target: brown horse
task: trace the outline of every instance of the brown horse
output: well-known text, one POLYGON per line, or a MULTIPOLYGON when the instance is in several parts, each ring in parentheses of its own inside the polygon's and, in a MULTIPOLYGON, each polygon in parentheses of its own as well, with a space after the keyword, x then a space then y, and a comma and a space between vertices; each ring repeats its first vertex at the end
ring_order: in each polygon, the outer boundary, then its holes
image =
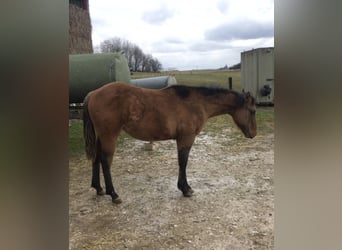
POLYGON ((178 182, 178 187, 186 197, 190 197, 193 192, 187 181, 186 169, 189 153, 195 138, 200 132, 208 118, 223 114, 230 114, 237 125, 247 138, 253 138, 256 134, 256 121, 255 117, 256 109, 254 98, 248 93, 240 93, 226 89, 175 85, 160 90, 139 88, 125 83, 110 83, 89 93, 84 100, 84 107, 83 120, 85 144, 87 157, 92 160, 92 181, 91 186, 96 189, 98 195, 104 195, 99 176, 101 162, 105 182, 106 194, 111 195, 113 203, 121 203, 120 199, 113 187, 110 169, 117 139, 121 130, 125 131, 134 138, 147 141, 175 139, 177 143, 179 171, 178 182))

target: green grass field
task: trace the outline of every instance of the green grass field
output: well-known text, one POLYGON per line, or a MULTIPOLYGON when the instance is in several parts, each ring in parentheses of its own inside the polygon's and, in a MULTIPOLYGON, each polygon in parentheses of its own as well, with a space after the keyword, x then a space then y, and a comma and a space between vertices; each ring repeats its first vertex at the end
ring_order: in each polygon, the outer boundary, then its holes
MULTIPOLYGON (((240 71, 224 71, 195 70, 193 71, 179 71, 173 72, 151 73, 134 73, 131 77, 134 79, 159 76, 167 75, 171 74, 175 76, 178 84, 197 86, 218 86, 228 88, 228 77, 232 77, 233 81, 233 89, 241 92, 240 79, 240 71)), ((74 120, 69 128, 69 152, 70 158, 77 157, 84 154, 83 130, 81 121, 74 120)), ((274 133, 274 111, 273 107, 257 107, 257 117, 258 135, 266 135, 270 133, 274 133)), ((203 130, 204 132, 217 133, 228 127, 236 127, 233 123, 232 118, 227 115, 212 118, 208 121, 203 130)), ((243 137, 242 133, 237 129, 234 129, 232 136, 238 140, 243 137)), ((117 143, 121 144, 125 138, 131 138, 126 133, 122 132, 117 143)))

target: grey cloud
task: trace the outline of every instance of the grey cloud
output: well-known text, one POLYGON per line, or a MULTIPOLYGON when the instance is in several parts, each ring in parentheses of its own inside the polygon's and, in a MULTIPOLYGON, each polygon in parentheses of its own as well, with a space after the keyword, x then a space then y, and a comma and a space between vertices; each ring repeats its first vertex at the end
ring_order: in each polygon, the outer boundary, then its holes
POLYGON ((273 23, 260 23, 255 21, 247 20, 243 20, 233 23, 229 23, 220 25, 212 29, 205 32, 205 37, 207 40, 220 41, 224 41, 236 39, 252 39, 270 37, 274 37, 274 27, 273 23))
POLYGON ((196 43, 190 46, 190 50, 195 51, 201 52, 217 50, 222 50, 231 48, 231 46, 223 43, 219 43, 210 41, 204 41, 202 42, 196 43))
POLYGON ((174 12, 163 6, 159 8, 160 9, 145 12, 143 15, 142 19, 146 22, 152 24, 158 24, 162 23, 173 16, 174 14, 174 12))
POLYGON ((222 0, 217 3, 217 7, 222 14, 226 14, 228 10, 229 6, 227 1, 226 0, 222 0))
POLYGON ((175 37, 169 37, 165 39, 166 44, 167 43, 174 44, 181 44, 184 42, 180 39, 175 37))
POLYGON ((103 26, 107 26, 109 24, 105 19, 93 17, 91 20, 92 24, 92 26, 96 26, 100 27, 103 26))
POLYGON ((153 43, 153 51, 159 53, 167 53, 182 52, 187 51, 187 45, 181 42, 176 43, 174 42, 169 42, 168 39, 165 40, 153 43))
POLYGON ((194 43, 186 43, 176 38, 167 38, 164 40, 162 40, 153 44, 153 48, 154 52, 161 53, 187 52, 208 52, 210 51, 221 50, 229 49, 233 48, 229 44, 212 41, 202 41, 194 43))

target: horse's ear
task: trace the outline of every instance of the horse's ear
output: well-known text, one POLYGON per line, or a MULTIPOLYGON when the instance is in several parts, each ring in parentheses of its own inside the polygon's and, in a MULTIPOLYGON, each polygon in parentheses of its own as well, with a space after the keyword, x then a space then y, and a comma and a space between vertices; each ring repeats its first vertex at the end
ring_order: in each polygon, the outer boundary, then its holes
POLYGON ((248 103, 252 97, 251 96, 250 92, 248 91, 249 92, 244 92, 245 100, 246 103, 248 103))

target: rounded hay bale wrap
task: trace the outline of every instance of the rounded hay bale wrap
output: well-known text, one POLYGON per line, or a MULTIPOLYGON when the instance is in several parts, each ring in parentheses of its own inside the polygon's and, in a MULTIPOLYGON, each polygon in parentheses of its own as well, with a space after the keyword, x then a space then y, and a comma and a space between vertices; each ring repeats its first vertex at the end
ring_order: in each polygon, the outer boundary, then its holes
POLYGON ((102 53, 100 54, 89 54, 69 55, 69 103, 82 103, 84 98, 89 92, 102 86, 110 82, 119 81, 130 83, 130 74, 127 62, 123 54, 121 53, 102 53))

